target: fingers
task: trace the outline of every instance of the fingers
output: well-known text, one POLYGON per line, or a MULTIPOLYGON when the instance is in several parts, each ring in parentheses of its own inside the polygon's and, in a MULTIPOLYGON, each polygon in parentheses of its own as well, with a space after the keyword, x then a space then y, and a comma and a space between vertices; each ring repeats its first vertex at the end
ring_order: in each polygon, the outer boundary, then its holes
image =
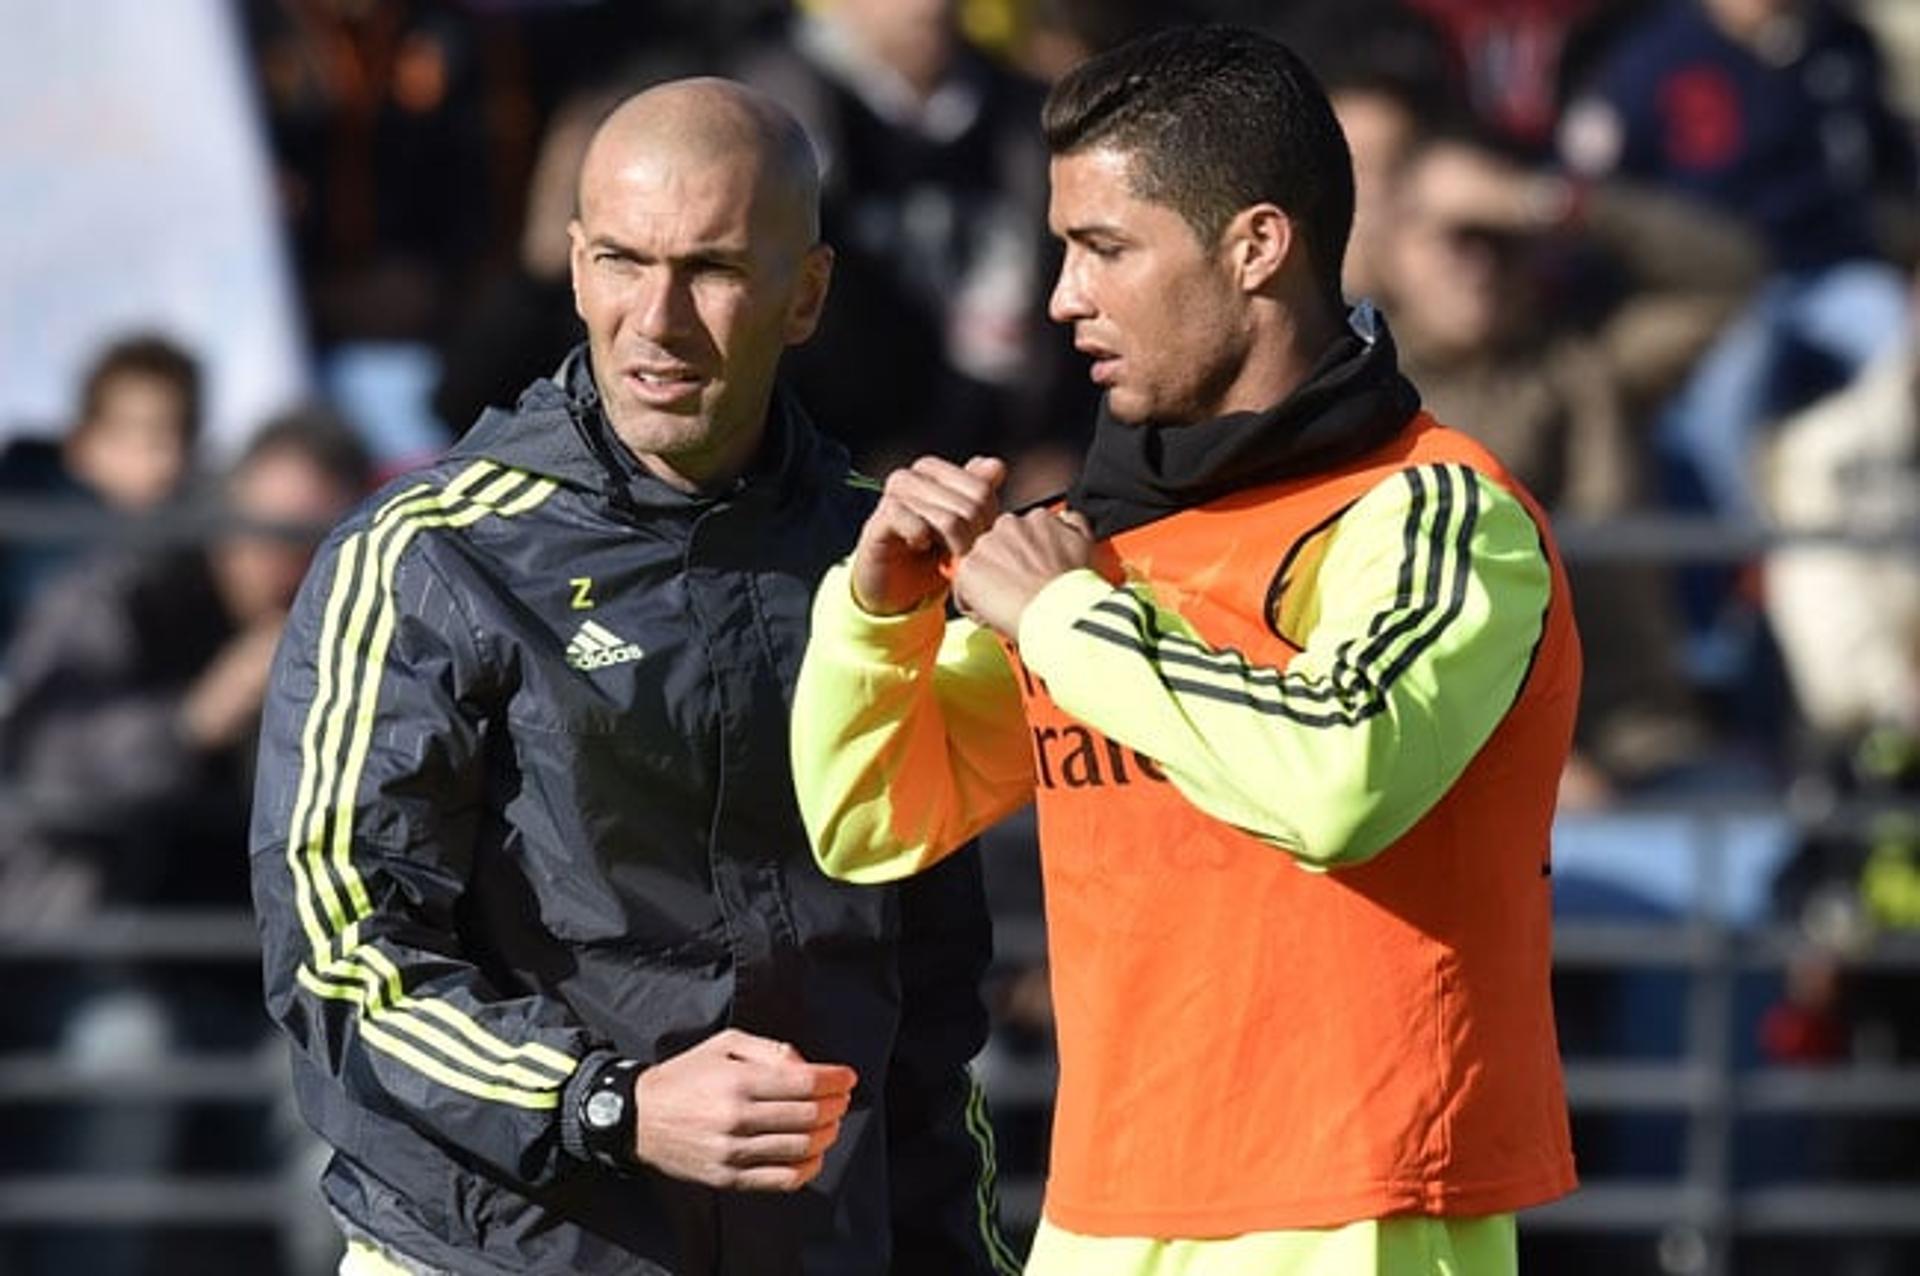
POLYGON ((756 1101, 846 1100, 858 1083, 858 1075, 853 1068, 838 1064, 810 1064, 792 1044, 755 1035, 736 1029, 726 1029, 709 1039, 707 1044, 722 1051, 728 1058, 748 1066, 740 1085, 743 1096, 756 1101))
POLYGON ((741 1088, 746 1097, 756 1100, 801 1100, 847 1098, 858 1083, 858 1075, 852 1068, 838 1064, 816 1064, 808 1062, 792 1044, 759 1036, 736 1029, 726 1029, 709 1040, 731 1059, 750 1066, 741 1088))
POLYGON ((811 1064, 813 1091, 814 1098, 850 1097, 858 1082, 858 1075, 852 1067, 836 1064, 811 1064))
POLYGON ((1004 484, 1008 474, 1008 468, 1006 462, 996 457, 974 456, 963 467, 966 472, 987 482, 993 492, 997 493, 1004 484))
POLYGON ((725 1190, 792 1191, 818 1175, 822 1158, 840 1134, 859 1077, 843 1064, 810 1064, 792 1044, 728 1028, 674 1057, 641 1071, 636 1081, 639 1113, 634 1152, 644 1162, 672 1177, 725 1190))
POLYGON ((752 1191, 793 1192, 799 1189, 819 1174, 824 1158, 816 1157, 810 1160, 791 1166, 762 1166, 740 1170, 731 1177, 726 1185, 737 1190, 752 1191))
POLYGON ((888 526, 906 542, 921 550, 937 547, 950 556, 963 556, 975 540, 989 526, 998 511, 997 490, 1005 475, 1005 465, 996 458, 974 458, 965 468, 936 457, 923 457, 907 467, 895 471, 886 478, 882 508, 889 514, 888 526))
POLYGON ((745 1061, 776 1065, 800 1061, 802 1055, 789 1043, 752 1034, 739 1029, 729 1028, 714 1035, 707 1043, 729 1057, 745 1061))
POLYGON ((909 468, 957 488, 984 502, 991 501, 1008 474, 1006 463, 998 457, 975 455, 962 465, 956 465, 937 456, 926 456, 918 459, 909 468))
POLYGON ((727 1165, 740 1169, 771 1165, 796 1165, 822 1157, 838 1136, 841 1124, 836 1122, 820 1129, 796 1133, 766 1134, 735 1140, 729 1149, 726 1157, 727 1165))
POLYGON ((853 595, 863 610, 876 615, 894 615, 921 605, 945 588, 945 564, 965 555, 999 510, 997 493, 1007 476, 1005 463, 994 457, 975 457, 960 466, 936 457, 924 457, 887 475, 881 499, 862 528, 853 561, 853 595))
POLYGON ((838 1095, 816 1100, 790 1101, 755 1101, 745 1105, 732 1131, 741 1136, 804 1133, 839 1124, 850 1106, 851 1095, 838 1095))
POLYGON ((852 1068, 833 1064, 813 1064, 800 1061, 777 1065, 754 1065, 743 1079, 743 1092, 754 1101, 786 1101, 850 1097, 858 1079, 852 1068))
POLYGON ((976 541, 977 545, 1030 554, 1042 553, 1054 558, 1063 553, 1076 559, 1084 556, 1084 544, 1094 540, 1091 525, 1082 514, 1069 510, 1031 509, 1024 513, 1001 513, 976 541))
MULTIPOLYGON (((851 1096, 843 1091, 814 1100, 790 1101, 746 1100, 740 1104, 713 1180, 715 1186, 742 1191, 792 1192, 799 1189, 819 1174, 826 1153, 839 1136, 851 1096)), ((811 1071, 836 1074, 832 1083, 850 1085, 851 1070, 833 1065, 818 1067, 803 1065, 811 1071)))
POLYGON ((1085 521, 1044 508, 1020 514, 1001 514, 958 567, 952 583, 953 597, 965 616, 1016 642, 1020 618, 1035 596, 1055 578, 1091 563, 1096 544, 1085 521))
POLYGON ((944 553, 946 549, 942 536, 934 523, 903 501, 891 499, 891 493, 873 512, 861 533, 861 546, 875 545, 884 549, 888 541, 902 545, 915 554, 944 553))
POLYGON ((746 1104, 731 1136, 727 1138, 710 1183, 731 1190, 785 1192, 797 1190, 818 1175, 827 1152, 839 1136, 849 1100, 844 1095, 814 1102, 775 1103, 757 1102, 746 1104))

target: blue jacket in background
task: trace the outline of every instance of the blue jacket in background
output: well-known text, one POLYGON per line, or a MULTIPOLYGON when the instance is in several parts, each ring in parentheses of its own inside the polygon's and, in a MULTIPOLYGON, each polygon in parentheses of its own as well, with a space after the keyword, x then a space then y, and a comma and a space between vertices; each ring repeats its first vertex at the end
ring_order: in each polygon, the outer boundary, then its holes
POLYGON ((1569 114, 1563 148, 1572 167, 1591 176, 1622 176, 1695 196, 1760 228, 1782 269, 1815 269, 1850 259, 1878 257, 1872 225, 1873 196, 1912 184, 1915 168, 1912 140, 1883 98, 1881 59, 1868 32, 1823 0, 1809 0, 1796 20, 1799 39, 1783 46, 1780 61, 1770 62, 1719 30, 1697 0, 1671 0, 1619 38, 1569 114))

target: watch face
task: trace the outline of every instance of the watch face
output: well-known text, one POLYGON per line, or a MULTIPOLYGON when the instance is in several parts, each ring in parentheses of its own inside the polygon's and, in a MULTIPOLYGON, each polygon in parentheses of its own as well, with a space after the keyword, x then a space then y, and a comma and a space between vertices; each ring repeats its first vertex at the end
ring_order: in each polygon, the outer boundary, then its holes
POLYGON ((584 1115, 585 1122, 599 1130, 610 1130, 617 1127, 623 1116, 625 1105, 621 1095, 611 1091, 601 1091, 591 1095, 585 1104, 584 1115))

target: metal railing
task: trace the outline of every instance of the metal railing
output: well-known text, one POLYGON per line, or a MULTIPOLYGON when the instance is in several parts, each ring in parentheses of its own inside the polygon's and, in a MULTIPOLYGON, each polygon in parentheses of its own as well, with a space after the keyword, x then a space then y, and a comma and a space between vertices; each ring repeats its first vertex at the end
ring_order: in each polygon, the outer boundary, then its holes
MULTIPOLYGON (((1719 822, 1740 811, 1845 825, 1872 817, 1872 809, 1795 812, 1782 800, 1739 808, 1694 805, 1632 808, 1624 814, 1666 813, 1691 822, 1699 907, 1666 921, 1563 921, 1556 926, 1555 963, 1559 971, 1667 970, 1685 979, 1684 1045, 1677 1059, 1569 1062, 1569 1100, 1576 1116, 1664 1112, 1685 1122, 1680 1173, 1662 1181, 1591 1180, 1573 1197, 1525 1215, 1522 1234, 1665 1236, 1669 1270, 1693 1276, 1728 1276, 1735 1242, 1748 1237, 1920 1236, 1920 1185, 1812 1182, 1743 1188, 1733 1163, 1735 1127, 1750 1116, 1920 1120, 1920 1066, 1741 1069, 1733 1056, 1736 981, 1745 972, 1779 970, 1805 941, 1787 928, 1737 926, 1707 906, 1728 870, 1719 822)), ((297 1228, 321 1207, 308 1192, 260 1175, 171 1175, 163 1178, 24 1174, 0 1178, 0 1229, 100 1226, 297 1228)), ((269 1055, 184 1055, 142 1073, 84 1074, 50 1055, 0 1056, 0 1131, 10 1109, 49 1104, 185 1103, 271 1106, 285 1094, 285 1071, 269 1055)), ((174 962, 257 963, 254 920, 242 913, 129 913, 94 916, 78 929, 0 931, 0 978, 20 963, 174 962)), ((1782 543, 1827 543, 1834 538, 1651 517, 1562 530, 1569 557, 1736 561, 1782 543)), ((0 503, 0 540, 126 539, 128 523, 0 503)), ((1054 1094, 1050 1059, 998 1066, 988 1077, 990 1098, 1001 1118, 1045 1110, 1054 1094)), ((1920 937, 1883 938, 1844 957, 1847 966, 1920 979, 1920 937)), ((997 918, 997 959, 1004 967, 1044 959, 1044 936, 1037 918, 997 918)), ((1003 1180, 1002 1210, 1016 1231, 1032 1228, 1040 1209, 1040 1181, 1030 1173, 1003 1180)), ((198 512, 137 525, 140 539, 195 540, 228 523, 198 512)), ((1917 542, 1913 528, 1850 542, 1876 546, 1917 542)))
MULTIPOLYGON (((1667 922, 1563 922, 1556 928, 1555 961, 1558 969, 1661 968, 1685 973, 1689 980, 1688 1043, 1683 1057, 1673 1061, 1569 1062, 1568 1097, 1576 1115, 1612 1112, 1677 1112, 1690 1122, 1684 1172, 1677 1181, 1649 1182, 1590 1181, 1575 1196, 1525 1216, 1526 1232, 1691 1232, 1699 1239, 1700 1273, 1724 1272, 1734 1236, 1920 1235, 1920 1186, 1812 1184, 1735 1189, 1728 1162, 1731 1122, 1748 1113, 1920 1119, 1920 1067, 1857 1065, 1816 1070, 1773 1068, 1737 1073, 1727 1057, 1732 976, 1741 971, 1778 969, 1803 941, 1779 926, 1742 932, 1704 916, 1667 922)), ((33 1175, 0 1179, 0 1228, 76 1225, 280 1226, 317 1207, 273 1180, 228 1176, 135 1178, 33 1175)), ((0 1057, 0 1108, 41 1103, 229 1103, 268 1107, 285 1093, 285 1067, 269 1054, 177 1055, 163 1068, 134 1072, 82 1073, 58 1058, 36 1055, 0 1057)), ((74 931, 0 933, 0 966, 23 961, 257 961, 254 924, 247 914, 114 914, 74 931)), ((1001 1117, 1050 1105, 1055 1078, 1050 1060, 998 1067, 989 1074, 990 1099, 1001 1117)), ((1920 976, 1920 937, 1885 938, 1847 958, 1861 967, 1920 976)), ((1038 922, 1015 918, 997 924, 996 951, 1003 965, 1043 959, 1045 942, 1038 922)), ((1015 1230, 1029 1230, 1038 1217, 1039 1181, 1014 1175, 1003 1183, 1003 1212, 1015 1230)))

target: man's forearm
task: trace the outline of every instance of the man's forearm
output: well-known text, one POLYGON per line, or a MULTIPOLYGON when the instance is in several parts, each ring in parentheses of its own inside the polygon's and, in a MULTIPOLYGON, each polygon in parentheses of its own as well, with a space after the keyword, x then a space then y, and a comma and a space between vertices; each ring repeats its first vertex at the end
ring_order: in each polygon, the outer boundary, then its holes
POLYGON ((965 621, 948 626, 937 603, 897 617, 868 617, 854 600, 844 565, 826 575, 815 603, 813 632, 796 690, 792 720, 793 763, 801 810, 818 859, 829 873, 853 881, 890 881, 924 869, 1032 797, 1032 768, 1017 687, 997 639, 965 621))

